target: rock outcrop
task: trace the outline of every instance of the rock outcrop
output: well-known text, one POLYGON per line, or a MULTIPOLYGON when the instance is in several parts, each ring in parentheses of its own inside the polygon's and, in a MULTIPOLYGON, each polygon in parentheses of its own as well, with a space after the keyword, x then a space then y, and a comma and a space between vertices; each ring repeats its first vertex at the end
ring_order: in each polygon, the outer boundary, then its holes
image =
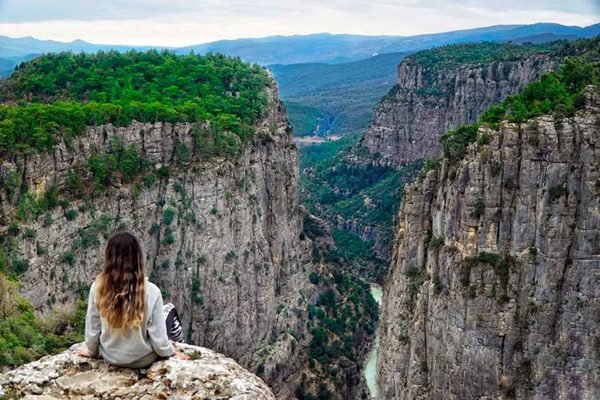
POLYGON ((600 399, 600 333, 598 326, 600 315, 600 96, 596 88, 587 88, 585 109, 570 118, 555 120, 549 116, 537 118, 522 124, 504 123, 497 132, 483 127, 479 134, 488 136, 489 144, 470 145, 466 157, 453 165, 445 159, 439 169, 430 171, 424 179, 406 188, 401 208, 391 271, 385 284, 380 329, 381 348, 378 366, 378 383, 381 399, 600 399))
POLYGON ((297 192, 297 156, 285 112, 274 89, 269 94, 269 106, 257 125, 255 134, 235 158, 204 161, 197 156, 196 134, 211 127, 202 124, 134 123, 126 127, 92 126, 70 143, 60 142, 52 154, 18 155, 1 166, 1 177, 15 176, 40 197, 54 185, 61 193, 69 190, 70 181, 78 177, 87 180, 87 163, 91 156, 114 152, 115 142, 126 148, 135 145, 139 153, 155 170, 154 181, 139 177, 127 184, 118 182, 89 198, 64 201, 45 215, 11 230, 8 217, 15 213, 15 204, 4 191, 0 200, 1 215, 0 234, 12 237, 11 259, 25 260, 29 267, 20 277, 23 294, 41 311, 68 306, 80 297, 86 298, 89 286, 102 267, 102 251, 107 234, 116 229, 127 229, 139 236, 145 248, 149 278, 160 286, 165 301, 173 302, 181 312, 187 342, 208 347, 235 359, 247 368, 256 371, 285 399, 294 389, 296 383, 283 381, 289 374, 300 369, 294 355, 302 349, 289 331, 301 338, 306 332, 306 311, 308 302, 316 299, 315 287, 308 282, 311 265, 311 242, 303 236, 303 213, 299 207, 297 192))
POLYGON ((148 369, 142 370, 123 369, 111 366, 101 360, 82 357, 76 354, 77 344, 70 349, 58 355, 45 357, 37 361, 0 375, 0 397, 46 400, 59 399, 135 399, 143 400, 158 399, 190 399, 275 400, 274 395, 262 380, 247 371, 231 359, 205 348, 187 345, 178 345, 179 350, 189 355, 193 359, 184 361, 175 357, 153 363, 148 369))
POLYGON ((362 143, 371 153, 380 157, 380 164, 395 166, 404 165, 419 159, 438 158, 442 150, 438 138, 448 130, 463 124, 475 123, 479 115, 491 106, 500 102, 508 95, 520 91, 528 84, 538 79, 543 72, 553 70, 558 64, 556 57, 552 58, 546 55, 524 57, 513 61, 497 61, 490 63, 467 65, 461 65, 436 72, 429 71, 432 66, 415 64, 408 58, 399 65, 396 86, 379 102, 374 111, 373 118, 362 143))

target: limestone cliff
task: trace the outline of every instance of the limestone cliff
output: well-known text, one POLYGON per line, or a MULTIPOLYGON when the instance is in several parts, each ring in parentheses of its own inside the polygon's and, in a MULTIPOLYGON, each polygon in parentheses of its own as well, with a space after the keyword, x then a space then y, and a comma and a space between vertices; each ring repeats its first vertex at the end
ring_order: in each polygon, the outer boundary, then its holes
POLYGON ((587 88, 585 108, 573 117, 557 121, 547 115, 521 124, 503 123, 498 132, 484 127, 479 134, 488 135, 489 144, 472 144, 466 157, 453 165, 446 160, 419 182, 407 187, 401 207, 397 237, 390 274, 385 284, 380 328, 381 350, 378 365, 378 383, 381 399, 600 399, 600 333, 597 326, 600 316, 600 98, 597 89, 587 88))
POLYGON ((503 100, 507 95, 518 92, 529 83, 538 79, 542 73, 554 69, 557 65, 557 59, 544 55, 519 57, 510 61, 496 61, 489 63, 460 64, 450 68, 434 70, 435 64, 423 65, 413 62, 410 57, 404 60, 398 67, 398 74, 396 85, 387 96, 382 99, 375 108, 372 121, 362 143, 371 153, 379 156, 382 164, 394 166, 404 165, 416 160, 437 157, 442 153, 438 137, 448 130, 463 124, 474 123, 480 114, 491 106, 503 100))
POLYGON ((188 345, 179 345, 179 350, 191 356, 191 360, 184 361, 174 357, 169 359, 156 362, 147 370, 135 370, 112 367, 100 360, 86 358, 76 355, 77 344, 73 348, 55 356, 48 356, 38 361, 0 375, 0 397, 49 400, 60 399, 180 399, 276 400, 271 391, 259 378, 245 370, 232 360, 207 349, 188 345))
POLYGON ((116 229, 129 229, 141 238, 145 248, 147 268, 151 279, 162 289, 165 300, 173 302, 181 312, 188 342, 208 347, 232 357, 249 369, 256 370, 284 397, 296 386, 283 380, 298 367, 295 355, 300 349, 290 331, 303 335, 306 331, 305 312, 316 291, 306 278, 311 268, 311 242, 302 235, 303 214, 299 207, 296 190, 298 177, 296 148, 292 142, 286 115, 274 89, 269 94, 270 105, 257 125, 255 135, 236 159, 221 159, 204 162, 197 157, 194 135, 211 127, 204 125, 159 123, 151 124, 133 123, 126 127, 92 126, 70 143, 60 142, 53 153, 33 155, 20 154, 2 164, 0 174, 6 182, 13 175, 40 196, 52 186, 65 193, 74 175, 87 180, 87 162, 93 154, 115 153, 114 144, 118 142, 125 148, 135 145, 137 150, 154 168, 160 178, 155 182, 139 179, 127 184, 115 181, 110 188, 85 200, 62 198, 61 204, 37 220, 10 224, 16 208, 5 191, 1 196, 3 222, 0 233, 11 240, 11 260, 26 260, 29 267, 20 277, 23 293, 40 311, 69 306, 79 297, 85 297, 90 284, 101 269, 103 245, 108 233, 116 229), (187 149, 188 157, 181 157, 182 149, 187 149))

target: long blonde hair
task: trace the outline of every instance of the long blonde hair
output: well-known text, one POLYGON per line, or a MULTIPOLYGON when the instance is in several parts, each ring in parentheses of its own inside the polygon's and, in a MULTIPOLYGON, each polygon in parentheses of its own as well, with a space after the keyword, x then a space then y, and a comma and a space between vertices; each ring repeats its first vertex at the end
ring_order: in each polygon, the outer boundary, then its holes
POLYGON ((121 329, 123 333, 141 326, 144 320, 145 302, 145 280, 143 251, 139 240, 132 234, 128 232, 116 232, 108 239, 105 249, 103 271, 97 276, 95 298, 101 316, 105 319, 110 329, 121 329))

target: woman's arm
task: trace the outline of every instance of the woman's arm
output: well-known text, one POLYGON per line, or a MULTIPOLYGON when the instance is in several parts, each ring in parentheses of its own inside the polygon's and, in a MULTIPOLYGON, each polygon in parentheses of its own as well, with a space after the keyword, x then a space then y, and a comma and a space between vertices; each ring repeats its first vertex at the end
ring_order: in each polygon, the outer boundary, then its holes
POLYGON ((98 357, 99 347, 99 339, 101 331, 101 322, 95 299, 95 282, 91 286, 88 300, 88 304, 85 325, 85 343, 90 357, 98 357))
POLYGON ((168 337, 166 327, 165 318, 163 312, 163 301, 161 296, 158 297, 152 310, 152 315, 148 325, 148 334, 151 345, 156 354, 162 357, 169 357, 175 354, 175 350, 168 337))

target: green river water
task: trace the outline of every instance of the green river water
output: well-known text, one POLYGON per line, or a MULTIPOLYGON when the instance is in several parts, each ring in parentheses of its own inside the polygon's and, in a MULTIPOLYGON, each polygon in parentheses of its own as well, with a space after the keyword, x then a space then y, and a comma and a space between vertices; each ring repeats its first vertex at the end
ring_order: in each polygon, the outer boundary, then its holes
MULTIPOLYGON (((376 370, 379 346, 379 337, 377 336, 374 343, 373 347, 369 355, 367 363, 364 372, 365 377, 371 398, 375 399, 377 394, 376 377, 376 370)), ((380 306, 381 304, 382 293, 382 289, 380 286, 372 284, 370 290, 373 297, 380 306)))

